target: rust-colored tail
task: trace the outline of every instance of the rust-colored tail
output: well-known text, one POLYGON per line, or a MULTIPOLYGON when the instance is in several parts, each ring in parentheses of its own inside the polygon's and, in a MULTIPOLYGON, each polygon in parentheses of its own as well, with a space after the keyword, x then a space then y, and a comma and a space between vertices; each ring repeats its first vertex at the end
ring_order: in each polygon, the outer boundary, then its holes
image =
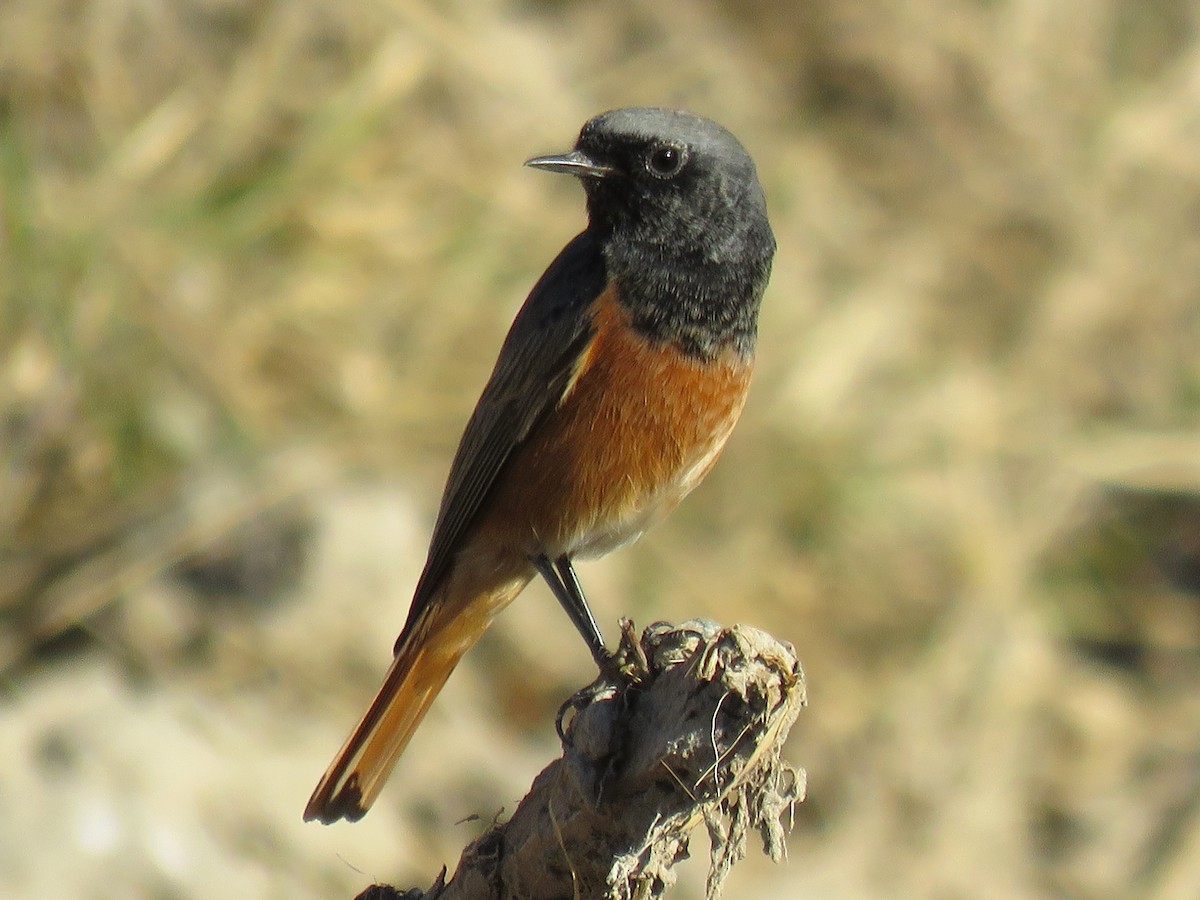
POLYGON ((481 636, 496 611, 512 599, 526 581, 474 597, 470 603, 458 607, 457 614, 448 613, 445 595, 436 599, 401 637, 393 661, 372 704, 328 768, 310 798, 304 812, 304 820, 330 824, 341 818, 356 821, 368 811, 405 747, 461 657, 481 636))

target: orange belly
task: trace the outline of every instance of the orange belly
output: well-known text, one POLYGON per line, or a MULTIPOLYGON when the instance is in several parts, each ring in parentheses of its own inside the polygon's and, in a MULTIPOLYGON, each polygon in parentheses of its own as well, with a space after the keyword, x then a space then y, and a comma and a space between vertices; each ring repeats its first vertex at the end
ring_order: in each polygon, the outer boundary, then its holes
POLYGON ((506 466, 481 517, 477 536, 511 548, 524 556, 598 556, 638 537, 645 529, 667 513, 709 472, 744 406, 752 364, 733 353, 705 363, 687 356, 668 344, 652 343, 628 327, 626 315, 610 289, 597 300, 593 338, 581 355, 575 373, 557 409, 548 414, 506 466))

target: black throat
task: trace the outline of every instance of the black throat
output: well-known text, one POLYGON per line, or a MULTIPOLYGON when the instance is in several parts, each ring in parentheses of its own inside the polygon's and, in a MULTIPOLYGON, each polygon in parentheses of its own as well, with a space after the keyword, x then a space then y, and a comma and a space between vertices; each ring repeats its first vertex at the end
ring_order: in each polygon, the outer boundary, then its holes
POLYGON ((604 242, 604 255, 609 278, 616 284, 621 305, 629 312, 632 326, 652 341, 672 343, 688 356, 708 360, 731 351, 748 361, 754 354, 759 308, 770 273, 774 242, 768 233, 744 244, 734 256, 717 259, 700 248, 681 248, 623 240, 616 234, 604 242))

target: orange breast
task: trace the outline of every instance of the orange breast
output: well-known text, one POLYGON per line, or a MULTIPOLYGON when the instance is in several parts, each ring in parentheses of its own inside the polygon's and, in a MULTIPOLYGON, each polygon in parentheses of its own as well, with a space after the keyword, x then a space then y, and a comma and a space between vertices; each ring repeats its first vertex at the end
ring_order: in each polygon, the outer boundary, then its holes
POLYGON ((509 463, 495 487, 480 522, 480 532, 524 554, 597 556, 633 539, 671 509, 703 478, 715 461, 744 405, 752 365, 733 353, 709 362, 698 361, 665 344, 653 344, 627 326, 627 317, 610 288, 595 306, 594 337, 581 355, 574 376, 557 409, 547 416, 509 463))

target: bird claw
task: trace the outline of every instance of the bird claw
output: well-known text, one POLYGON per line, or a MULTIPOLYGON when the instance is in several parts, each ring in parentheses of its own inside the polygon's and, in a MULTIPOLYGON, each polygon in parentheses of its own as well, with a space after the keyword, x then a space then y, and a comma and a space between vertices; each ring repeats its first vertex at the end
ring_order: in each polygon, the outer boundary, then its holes
POLYGON ((593 682, 571 695, 558 709, 555 719, 555 730, 563 745, 569 747, 574 746, 568 734, 570 724, 567 717, 606 696, 619 695, 628 689, 645 681, 650 676, 650 664, 638 638, 633 622, 627 618, 621 618, 620 623, 621 638, 616 652, 605 651, 604 657, 596 659, 599 670, 597 677, 593 682))

